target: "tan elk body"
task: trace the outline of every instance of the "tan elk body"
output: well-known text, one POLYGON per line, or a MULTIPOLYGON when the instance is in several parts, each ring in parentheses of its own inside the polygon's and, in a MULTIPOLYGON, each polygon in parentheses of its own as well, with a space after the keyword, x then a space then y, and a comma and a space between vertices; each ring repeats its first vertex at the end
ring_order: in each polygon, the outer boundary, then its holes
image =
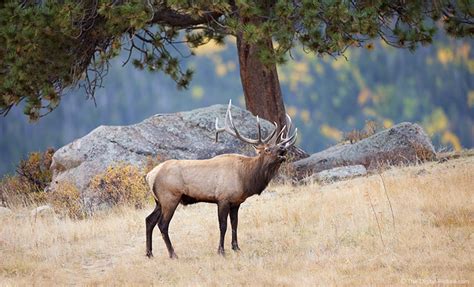
POLYGON ((267 139, 262 139, 260 124, 257 116, 258 139, 256 140, 246 138, 240 135, 232 121, 230 102, 226 115, 224 128, 219 128, 216 119, 216 141, 219 132, 225 131, 245 142, 254 145, 258 156, 251 157, 235 154, 228 154, 220 155, 210 159, 202 160, 169 160, 158 165, 146 175, 146 180, 152 192, 156 202, 155 210, 146 219, 147 235, 147 256, 152 257, 152 234, 155 224, 159 227, 171 258, 177 257, 175 253, 169 238, 168 231, 169 223, 179 202, 185 205, 200 202, 216 203, 218 207, 218 213, 220 232, 220 240, 218 252, 224 255, 224 239, 227 226, 227 217, 230 217, 232 228, 232 248, 238 251, 237 234, 238 210, 241 204, 249 197, 262 192, 276 173, 284 160, 288 148, 293 145, 296 139, 297 130, 289 137, 289 132, 291 128, 291 120, 288 116, 289 125, 285 137, 283 134, 285 127, 277 134, 277 124, 267 139))

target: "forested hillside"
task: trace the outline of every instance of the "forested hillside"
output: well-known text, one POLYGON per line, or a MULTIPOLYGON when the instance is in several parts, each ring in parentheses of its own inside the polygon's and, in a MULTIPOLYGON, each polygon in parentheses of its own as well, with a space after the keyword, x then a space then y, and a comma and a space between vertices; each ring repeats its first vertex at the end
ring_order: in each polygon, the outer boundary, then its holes
MULTIPOLYGON (((474 42, 470 40, 455 40, 440 34, 432 45, 420 48, 413 52, 392 48, 378 42, 370 43, 366 47, 346 50, 345 58, 319 57, 305 53, 300 49, 293 50, 287 64, 280 67, 279 74, 288 113, 294 118, 300 131, 299 145, 308 152, 314 152, 342 140, 345 132, 363 128, 366 121, 372 120, 386 127, 402 121, 411 121, 420 123, 432 137, 437 148, 447 147, 456 149, 474 147, 474 42)), ((2 160, 0 174, 13 171, 15 164, 29 152, 52 147, 58 148, 76 138, 83 136, 99 125, 123 125, 138 122, 154 114, 186 110, 218 103, 225 104, 230 99, 244 107, 243 97, 234 42, 224 46, 218 46, 211 43, 198 49, 196 55, 184 59, 183 65, 193 67, 196 71, 189 89, 182 91, 177 90, 173 81, 163 75, 135 69, 132 65, 121 66, 127 55, 113 61, 102 88, 97 94, 95 100, 86 100, 81 91, 73 91, 62 99, 62 103, 55 111, 33 124, 29 123, 19 107, 14 108, 6 117, 0 119, 0 152, 2 160)))

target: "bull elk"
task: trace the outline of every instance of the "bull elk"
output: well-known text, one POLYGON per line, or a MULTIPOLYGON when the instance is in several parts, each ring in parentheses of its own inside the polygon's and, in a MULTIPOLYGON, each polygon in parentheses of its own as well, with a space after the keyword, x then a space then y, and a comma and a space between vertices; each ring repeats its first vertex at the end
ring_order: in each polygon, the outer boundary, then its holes
POLYGON ((216 141, 218 141, 218 134, 224 131, 242 141, 253 146, 258 154, 254 157, 250 157, 236 154, 223 154, 210 159, 202 160, 168 160, 153 168, 146 176, 146 180, 155 198, 156 206, 154 210, 146 219, 146 255, 152 258, 152 235, 154 227, 158 225, 167 248, 170 258, 177 258, 168 234, 169 224, 179 203, 186 205, 201 202, 216 203, 218 207, 218 216, 220 231, 220 241, 218 249, 219 254, 224 255, 224 240, 227 227, 227 219, 229 215, 232 229, 232 249, 236 251, 240 250, 237 239, 238 211, 241 204, 249 197, 256 194, 260 195, 286 159, 285 155, 290 147, 295 143, 297 135, 297 128, 290 136, 291 128, 291 119, 287 114, 287 124, 278 132, 278 125, 274 122, 274 128, 268 136, 262 139, 262 132, 259 119, 257 115, 257 125, 258 139, 251 139, 243 136, 234 125, 231 113, 231 101, 229 105, 225 116, 224 127, 220 128, 216 117, 216 141))

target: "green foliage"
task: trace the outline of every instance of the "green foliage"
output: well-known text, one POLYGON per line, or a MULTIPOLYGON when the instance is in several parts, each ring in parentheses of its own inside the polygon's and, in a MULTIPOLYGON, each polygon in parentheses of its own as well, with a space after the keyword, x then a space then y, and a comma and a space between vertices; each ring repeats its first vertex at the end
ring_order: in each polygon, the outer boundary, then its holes
POLYGON ((0 54, 1 58, 0 67, 0 109, 8 111, 11 106, 18 103, 22 100, 27 99, 24 111, 33 121, 39 117, 41 108, 45 108, 49 111, 53 109, 59 104, 60 96, 54 85, 68 86, 72 84, 72 80, 68 75, 70 70, 73 66, 75 59, 67 52, 74 48, 74 42, 62 36, 71 32, 68 26, 56 16, 60 11, 59 7, 47 3, 43 6, 34 8, 23 8, 13 1, 8 1, 4 4, 0 4, 0 54), (49 81, 54 78, 58 80, 49 81))
POLYGON ((139 67, 147 67, 151 70, 162 70, 172 78, 181 87, 187 87, 193 71, 188 70, 183 72, 178 65, 178 59, 167 50, 166 43, 172 43, 178 36, 177 29, 158 26, 155 33, 145 29, 149 23, 152 12, 143 1, 132 1, 119 5, 114 5, 112 1, 101 1, 95 6, 91 7, 89 2, 65 1, 61 2, 46 1, 42 4, 19 4, 15 0, 0 4, 0 113, 5 114, 13 107, 24 100, 24 113, 33 121, 50 112, 58 106, 66 88, 82 86, 88 96, 93 97, 96 87, 100 86, 109 66, 108 61, 118 55, 123 48, 130 50, 130 57, 135 49, 142 53, 134 62, 139 67), (131 41, 129 47, 123 47, 123 34, 130 38, 139 39, 140 44, 131 41), (141 29, 143 35, 136 35, 141 29), (146 34, 149 39, 144 39, 146 34))
POLYGON ((6 114, 13 107, 24 101, 24 113, 33 121, 57 107, 63 94, 68 88, 80 86, 84 88, 87 95, 93 97, 109 67, 109 60, 119 55, 121 50, 129 51, 125 64, 132 58, 135 67, 152 71, 162 71, 174 80, 179 88, 188 88, 193 73, 191 69, 183 70, 178 59, 193 54, 187 49, 182 50, 178 45, 184 41, 192 49, 213 40, 222 44, 226 35, 242 35, 243 40, 260 46, 261 60, 268 64, 285 63, 285 54, 299 42, 305 49, 321 55, 339 55, 352 46, 359 47, 375 38, 382 38, 388 45, 413 49, 420 45, 431 43, 439 21, 450 34, 457 36, 472 36, 474 32, 473 9, 469 0, 417 1, 315 1, 311 0, 295 1, 254 1, 250 0, 228 1, 137 1, 61 1, 19 2, 10 0, 0 3, 0 113, 6 114), (270 49, 267 42, 271 38, 275 43, 275 49, 270 49))

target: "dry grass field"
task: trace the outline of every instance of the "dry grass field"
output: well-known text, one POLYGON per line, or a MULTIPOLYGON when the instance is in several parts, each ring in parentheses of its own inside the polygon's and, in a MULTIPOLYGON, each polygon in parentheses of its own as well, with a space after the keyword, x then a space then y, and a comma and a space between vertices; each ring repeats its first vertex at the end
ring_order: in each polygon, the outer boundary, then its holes
MULTIPOLYGON (((230 231, 226 237, 227 257, 217 256, 218 230, 216 205, 200 204, 178 208, 170 227, 170 235, 180 259, 168 260, 166 249, 157 228, 154 234, 154 259, 145 258, 145 216, 154 209, 151 205, 144 210, 124 209, 116 210, 81 221, 37 219, 18 216, 0 220, 0 285, 139 285, 182 286, 211 285, 304 286, 336 284, 364 285, 369 284, 474 285, 474 156, 439 163, 434 162, 416 166, 390 169, 384 173, 323 186, 313 185, 295 187, 288 185, 269 187, 262 195, 250 198, 240 209, 239 239, 242 252, 234 253, 230 248, 230 231)), ((17 215, 25 211, 17 210, 17 215)))

